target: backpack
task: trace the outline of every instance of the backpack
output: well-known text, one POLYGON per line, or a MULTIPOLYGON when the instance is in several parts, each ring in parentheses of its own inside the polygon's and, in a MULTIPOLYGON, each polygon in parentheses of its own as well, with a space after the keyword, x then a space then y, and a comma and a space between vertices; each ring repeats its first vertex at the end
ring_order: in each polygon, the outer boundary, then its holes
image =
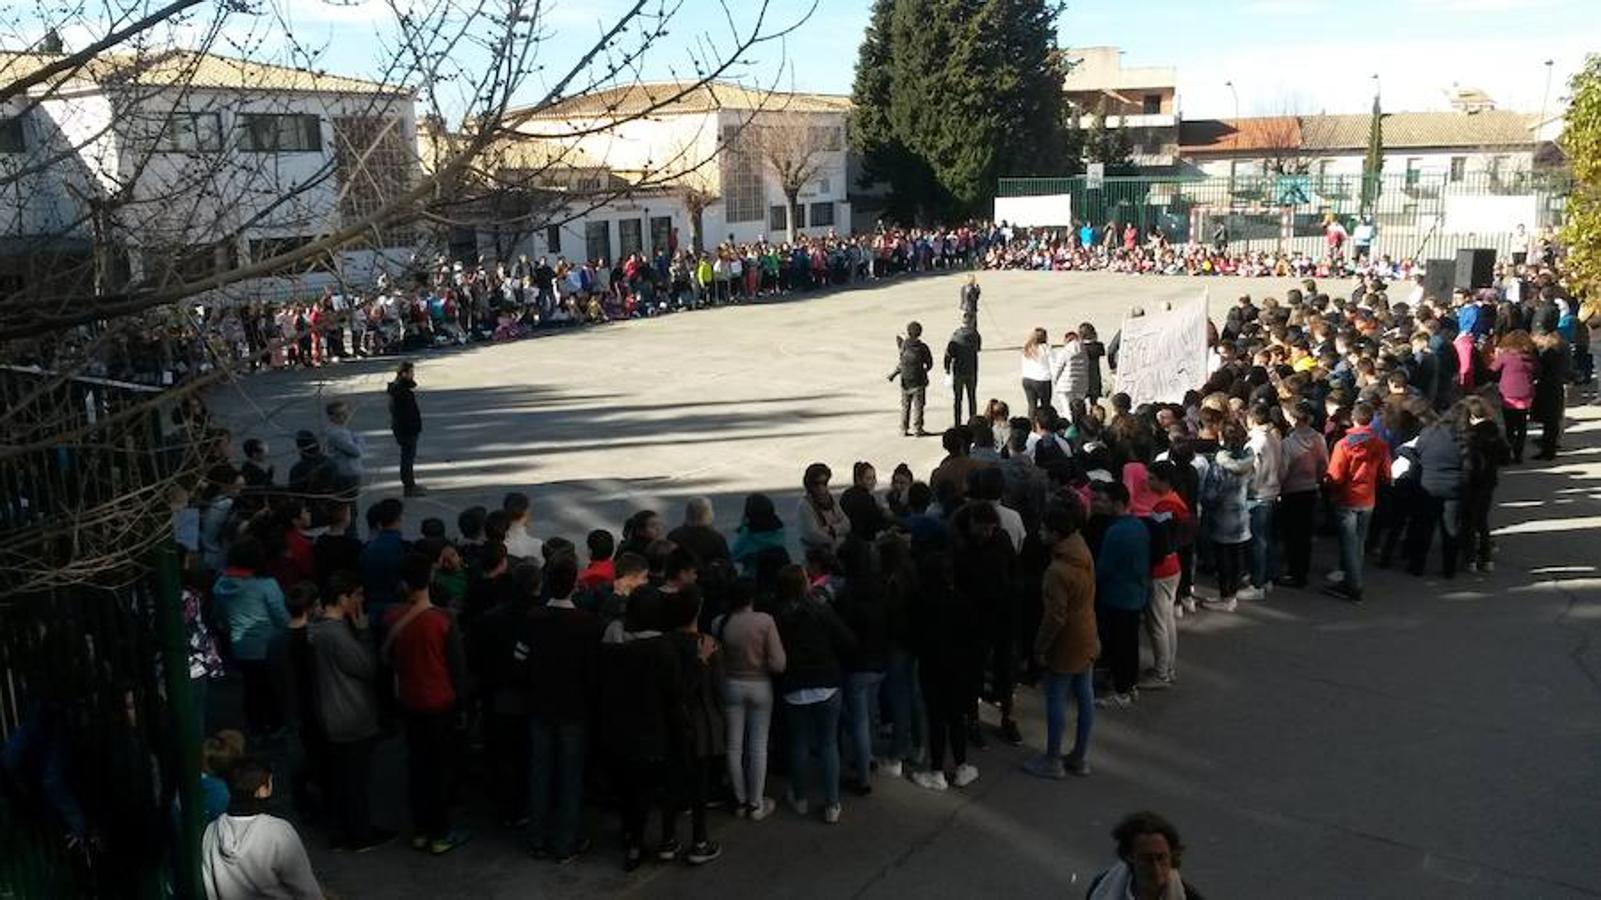
POLYGON ((1035 446, 1034 455, 1035 466, 1045 471, 1054 463, 1067 461, 1069 457, 1061 445, 1061 440, 1059 436, 1052 432, 1042 436, 1035 446))

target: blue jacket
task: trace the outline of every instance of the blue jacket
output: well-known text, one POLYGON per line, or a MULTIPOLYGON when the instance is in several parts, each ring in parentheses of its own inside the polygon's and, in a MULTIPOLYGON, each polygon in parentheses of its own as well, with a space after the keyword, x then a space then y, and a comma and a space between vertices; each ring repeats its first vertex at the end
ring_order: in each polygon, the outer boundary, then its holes
POLYGON ((1200 489, 1200 502, 1203 526, 1208 537, 1215 542, 1225 544, 1236 544, 1248 541, 1252 538, 1247 500, 1248 487, 1254 470, 1254 456, 1246 449, 1235 455, 1226 450, 1219 450, 1205 474, 1200 489))
POLYGON ((358 561, 368 610, 380 616, 385 606, 400 601, 399 574, 406 550, 405 543, 399 532, 384 530, 373 537, 362 550, 358 561))
POLYGON ((1096 604, 1110 608, 1132 611, 1143 610, 1148 602, 1150 583, 1150 534, 1146 525, 1133 516, 1123 515, 1113 520, 1103 536, 1095 563, 1096 585, 1096 604))
POLYGON ((237 659, 257 661, 267 658, 269 645, 274 638, 286 631, 289 619, 283 593, 276 580, 266 577, 224 573, 213 587, 213 599, 223 613, 233 654, 237 659))

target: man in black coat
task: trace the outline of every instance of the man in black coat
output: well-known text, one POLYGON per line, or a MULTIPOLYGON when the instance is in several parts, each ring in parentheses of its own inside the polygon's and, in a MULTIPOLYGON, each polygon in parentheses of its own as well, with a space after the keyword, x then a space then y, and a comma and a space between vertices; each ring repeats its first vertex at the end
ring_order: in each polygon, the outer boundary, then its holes
POLYGON ((901 428, 904 436, 911 436, 914 425, 917 436, 921 437, 929 434, 924 428, 924 412, 929 371, 933 368, 932 352, 921 339, 922 325, 914 321, 908 324, 905 337, 897 337, 899 360, 897 367, 889 374, 888 379, 892 381, 899 377, 901 384, 901 428))
POLYGON ((400 364, 396 377, 387 387, 392 431, 401 450, 400 473, 405 497, 426 496, 426 490, 415 482, 414 467, 418 440, 422 427, 420 411, 415 395, 416 385, 413 364, 407 361, 400 364))
POLYGON ((976 328, 976 321, 973 314, 964 314, 962 325, 955 331, 948 342, 944 357, 944 371, 950 376, 954 395, 954 427, 960 427, 964 422, 962 414, 962 399, 965 391, 970 416, 976 416, 976 385, 978 374, 978 359, 981 348, 981 337, 976 328))

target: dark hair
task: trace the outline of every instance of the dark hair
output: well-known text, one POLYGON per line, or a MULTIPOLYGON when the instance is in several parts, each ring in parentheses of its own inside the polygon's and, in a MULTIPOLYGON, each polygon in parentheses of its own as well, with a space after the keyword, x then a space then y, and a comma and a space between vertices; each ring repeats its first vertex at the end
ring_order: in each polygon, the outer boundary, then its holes
POLYGON ((1126 506, 1130 501, 1130 494, 1127 487, 1119 481, 1097 481, 1092 484, 1091 488, 1094 493, 1103 495, 1110 501, 1117 504, 1126 506))
POLYGON ((972 471, 968 478, 968 496, 973 499, 999 502, 1004 494, 1005 477, 1000 469, 992 466, 986 466, 972 471))
POLYGON ((779 569, 775 581, 775 599, 779 605, 797 602, 805 598, 809 588, 809 580, 804 568, 795 564, 788 564, 779 569))
POLYGON ((923 332, 923 327, 918 321, 911 321, 906 327, 907 335, 912 338, 918 338, 923 332))
POLYGON ((404 504, 398 498, 384 498, 374 505, 371 511, 371 519, 382 529, 399 523, 404 513, 404 504))
POLYGON ((1171 867, 1176 870, 1181 869, 1184 846, 1175 827, 1161 815, 1150 811, 1140 811, 1128 815, 1115 826, 1111 833, 1116 845, 1118 857, 1126 862, 1130 862, 1134 841, 1141 836, 1151 834, 1160 834, 1167 840, 1171 857, 1171 867))
POLYGON ((446 539, 446 523, 438 517, 427 517, 420 523, 420 533, 424 538, 446 539))
POLYGON ((479 540, 483 538, 487 511, 484 506, 472 506, 462 511, 458 516, 457 523, 460 534, 465 540, 479 540))
POLYGON ((619 579, 649 572, 649 564, 645 557, 633 552, 624 552, 618 556, 614 563, 614 576, 619 579))
POLYGON ((612 534, 604 529, 596 529, 589 532, 586 538, 586 543, 591 560, 601 560, 610 559, 615 551, 615 540, 612 534))
POLYGON ((572 594, 576 585, 578 573, 578 565, 576 557, 570 553, 561 553, 548 559, 544 568, 544 581, 547 594, 553 598, 566 598, 572 594))
POLYGON ((509 492, 503 497, 502 508, 513 520, 527 513, 531 506, 531 501, 527 494, 520 492, 509 492))
POLYGON ((969 433, 965 428, 953 427, 945 431, 942 436, 942 445, 944 450, 951 455, 966 455, 969 444, 969 433))
POLYGON ((744 523, 747 529, 753 533, 777 531, 784 527, 777 514, 771 498, 764 494, 755 493, 747 496, 744 507, 744 523))
POLYGON ((691 586, 681 591, 661 593, 661 600, 657 615, 659 626, 664 630, 675 630, 694 622, 698 618, 702 603, 702 591, 697 587, 691 586))
POLYGON ((268 763, 256 757, 244 756, 234 761, 227 773, 227 781, 230 799, 230 803, 248 803, 256 800, 256 793, 272 779, 272 769, 268 763))
POLYGON ((671 541, 664 539, 660 539, 650 542, 645 548, 644 555, 653 574, 662 574, 665 578, 665 573, 669 560, 673 553, 679 547, 671 541))
POLYGON ((498 509, 489 511, 484 518, 483 529, 483 537, 488 542, 503 542, 507 536, 510 525, 510 516, 503 510, 498 509))
POLYGON ((478 568, 482 573, 491 571, 507 560, 508 556, 507 548, 502 540, 490 539, 483 544, 478 553, 478 568))
POLYGON ((664 576, 669 579, 673 578, 685 572, 699 568, 699 561, 693 552, 687 548, 674 546, 672 550, 668 553, 662 567, 664 576))
POLYGON ((292 617, 308 614, 312 608, 318 604, 318 590, 315 583, 307 581, 293 585, 285 594, 285 606, 288 614, 292 617))
POLYGON ((264 450, 264 444, 262 440, 258 438, 249 438, 243 444, 243 452, 247 458, 255 456, 264 450))
POLYGON ((525 600, 532 603, 540 600, 545 583, 543 567, 532 563, 525 562, 517 564, 509 573, 509 579, 513 590, 511 597, 516 600, 525 600))
POLYGON ((1360 425, 1366 425, 1372 422, 1374 415, 1374 406, 1366 401, 1362 401, 1355 404, 1352 410, 1352 419, 1355 424, 1360 425))
POLYGON ((308 430, 299 430, 295 436, 295 444, 299 453, 310 455, 320 450, 320 443, 315 433, 308 430))
POLYGON ((576 560, 576 546, 569 540, 563 537, 555 536, 546 539, 543 543, 541 554, 543 563, 547 564, 556 557, 560 555, 572 555, 576 560))
POLYGON ((874 469, 873 465, 869 462, 865 461, 857 461, 852 468, 852 476, 853 484, 860 481, 866 472, 874 469))
POLYGON ((349 570, 341 570, 333 573, 329 577, 326 589, 323 593, 321 605, 327 607, 338 605, 342 598, 362 588, 363 584, 359 573, 349 570))
POLYGON ((907 505, 912 511, 920 513, 926 511, 933 501, 933 492, 929 485, 920 481, 916 481, 908 488, 906 500, 907 505))
POLYGON ((399 580, 407 593, 423 590, 429 586, 433 573, 436 558, 422 552, 411 552, 403 559, 400 569, 399 580))
POLYGON ((915 477, 909 465, 905 461, 897 464, 892 473, 892 479, 899 476, 903 476, 910 480, 915 481, 915 477))
POLYGON ((1159 480, 1170 487, 1177 487, 1179 475, 1177 465, 1170 459, 1154 461, 1147 468, 1147 477, 1159 480))
POLYGON ((825 464, 820 462, 814 462, 806 467, 803 474, 802 485, 804 489, 808 489, 814 484, 831 480, 833 471, 825 464))
POLYGON ((264 548, 260 541, 251 537, 245 537, 237 540, 229 547, 226 557, 227 567, 247 570, 257 574, 266 562, 264 548))

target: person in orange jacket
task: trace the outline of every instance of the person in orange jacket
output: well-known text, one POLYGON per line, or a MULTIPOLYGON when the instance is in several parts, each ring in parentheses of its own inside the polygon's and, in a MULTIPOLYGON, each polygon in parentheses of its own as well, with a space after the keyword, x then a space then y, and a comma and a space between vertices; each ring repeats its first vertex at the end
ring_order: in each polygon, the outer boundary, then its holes
POLYGON ((1366 402, 1358 402, 1352 412, 1353 427, 1334 445, 1325 480, 1329 488, 1339 530, 1341 570, 1330 574, 1328 592, 1355 603, 1363 602, 1363 582, 1362 571, 1364 548, 1373 513, 1377 486, 1390 480, 1390 453, 1386 442, 1373 432, 1374 407, 1366 402))

